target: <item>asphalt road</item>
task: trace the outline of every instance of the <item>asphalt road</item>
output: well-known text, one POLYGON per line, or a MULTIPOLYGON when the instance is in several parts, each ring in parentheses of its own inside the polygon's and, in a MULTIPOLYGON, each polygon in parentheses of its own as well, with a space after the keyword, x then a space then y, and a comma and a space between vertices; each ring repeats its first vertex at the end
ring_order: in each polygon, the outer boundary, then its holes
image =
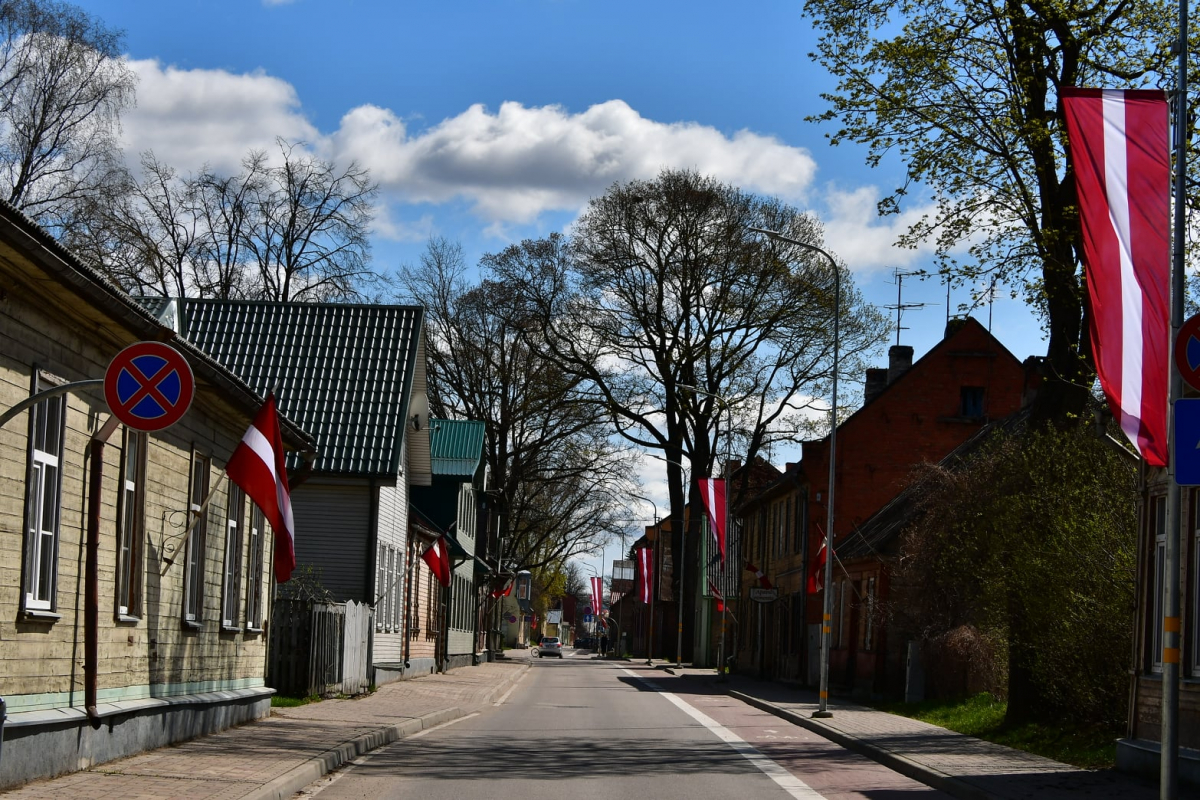
POLYGON ((641 798, 648 800, 696 800, 740 798, 868 798, 874 800, 948 797, 768 714, 705 688, 699 681, 680 679, 639 665, 601 660, 569 652, 565 659, 539 659, 521 681, 489 709, 382 748, 309 786, 300 796, 332 800, 343 798, 420 798, 424 800, 505 799, 531 800, 641 798))

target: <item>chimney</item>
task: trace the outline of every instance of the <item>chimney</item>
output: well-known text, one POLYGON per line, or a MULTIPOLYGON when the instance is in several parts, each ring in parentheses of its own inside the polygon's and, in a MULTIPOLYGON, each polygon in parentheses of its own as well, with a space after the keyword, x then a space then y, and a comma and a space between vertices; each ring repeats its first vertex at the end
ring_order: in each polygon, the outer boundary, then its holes
POLYGON ((884 368, 867 368, 866 373, 864 392, 864 404, 869 403, 885 389, 888 383, 888 369, 884 368))
POLYGON ((889 348, 889 366, 887 372, 887 381, 888 385, 893 383, 912 366, 913 346, 895 345, 889 348))

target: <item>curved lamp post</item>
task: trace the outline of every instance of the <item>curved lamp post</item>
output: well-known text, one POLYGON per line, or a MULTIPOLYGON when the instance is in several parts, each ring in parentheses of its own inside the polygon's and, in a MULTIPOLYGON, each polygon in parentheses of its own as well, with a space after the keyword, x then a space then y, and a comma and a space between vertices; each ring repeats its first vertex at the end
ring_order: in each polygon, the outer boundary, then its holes
POLYGON ((834 313, 834 338, 830 441, 829 448, 829 471, 827 497, 826 558, 822 630, 822 655, 818 711, 812 713, 814 717, 823 718, 833 716, 828 709, 828 700, 831 645, 833 546, 835 511, 835 466, 838 398, 839 328, 841 306, 840 273, 836 262, 830 254, 818 246, 788 237, 775 231, 758 228, 750 228, 754 232, 764 235, 775 241, 791 244, 824 256, 829 262, 835 278, 834 313))

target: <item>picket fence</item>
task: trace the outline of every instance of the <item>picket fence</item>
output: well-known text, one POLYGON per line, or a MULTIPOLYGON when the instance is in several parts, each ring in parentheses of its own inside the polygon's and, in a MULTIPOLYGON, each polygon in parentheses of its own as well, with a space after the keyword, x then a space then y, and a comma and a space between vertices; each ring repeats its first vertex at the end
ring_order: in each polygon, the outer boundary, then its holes
POLYGON ((279 694, 289 696, 306 696, 352 695, 367 692, 369 685, 368 647, 373 625, 373 611, 368 605, 353 602, 326 604, 300 599, 278 598, 275 603, 272 616, 268 662, 268 682, 279 694))

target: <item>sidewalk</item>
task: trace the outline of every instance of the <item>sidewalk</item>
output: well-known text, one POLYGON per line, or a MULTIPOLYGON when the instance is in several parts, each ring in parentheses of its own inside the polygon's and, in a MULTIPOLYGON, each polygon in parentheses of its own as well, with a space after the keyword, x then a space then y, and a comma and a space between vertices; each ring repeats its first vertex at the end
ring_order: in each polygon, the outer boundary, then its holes
POLYGON ((818 703, 817 693, 733 674, 726 682, 718 682, 714 671, 671 667, 669 671, 727 691, 731 696, 801 726, 911 778, 965 800, 1155 800, 1159 797, 1157 785, 1112 770, 1088 771, 914 720, 834 699, 829 702, 832 718, 812 719, 818 703))
POLYGON ((328 700, 297 707, 273 709, 270 718, 216 734, 100 765, 89 770, 29 784, 1 794, 6 800, 89 800, 93 798, 217 800, 287 798, 326 773, 374 748, 467 714, 494 701, 517 682, 530 666, 527 657, 456 669, 451 672, 387 684, 370 695, 356 699, 328 700))

